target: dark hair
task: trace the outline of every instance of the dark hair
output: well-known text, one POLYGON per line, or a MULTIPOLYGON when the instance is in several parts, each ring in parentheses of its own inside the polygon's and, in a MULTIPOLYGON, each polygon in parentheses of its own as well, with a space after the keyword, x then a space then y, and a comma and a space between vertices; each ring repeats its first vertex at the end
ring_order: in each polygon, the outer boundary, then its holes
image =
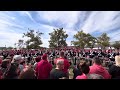
POLYGON ((85 62, 85 58, 83 57, 81 58, 80 59, 80 60, 84 60, 85 62))
POLYGON ((7 67, 9 63, 9 61, 5 60, 7 61, 3 61, 1 65, 2 68, 7 68, 7 67))
POLYGON ((36 79, 34 70, 32 68, 28 68, 28 70, 27 70, 24 72, 25 71, 21 72, 21 73, 19 77, 19 79, 36 79))
POLYGON ((35 61, 38 62, 41 60, 41 57, 39 56, 35 58, 35 61))
POLYGON ((64 56, 65 59, 67 59, 67 56, 64 56))
POLYGON ((18 76, 18 73, 16 72, 18 68, 19 64, 15 63, 11 63, 11 65, 7 68, 9 69, 5 72, 4 77, 4 79, 12 79, 18 76))
POLYGON ((80 62, 76 64, 78 65, 76 65, 78 70, 80 70, 80 63, 80 62))
POLYGON ((84 74, 88 74, 90 70, 89 65, 88 65, 85 63, 81 65, 81 69, 84 74))
POLYGON ((94 63, 95 63, 99 65, 103 64, 102 63, 102 60, 98 57, 96 57, 93 59, 94 63))
POLYGON ((64 51, 60 52, 60 56, 63 57, 64 56, 64 52, 62 52, 64 51))
POLYGON ((22 65, 25 64, 25 61, 23 61, 19 63, 22 65))

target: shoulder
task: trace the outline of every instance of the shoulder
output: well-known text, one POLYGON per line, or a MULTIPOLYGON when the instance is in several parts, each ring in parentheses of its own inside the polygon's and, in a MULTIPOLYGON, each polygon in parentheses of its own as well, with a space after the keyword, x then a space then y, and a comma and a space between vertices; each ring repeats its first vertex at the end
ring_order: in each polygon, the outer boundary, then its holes
POLYGON ((98 74, 90 74, 86 76, 89 78, 87 79, 104 79, 104 77, 98 74))
POLYGON ((56 72, 57 70, 56 69, 52 69, 51 72, 52 73, 56 72))
POLYGON ((43 60, 42 60, 36 64, 38 65, 36 66, 40 66, 43 62, 43 60))
POLYGON ((84 74, 77 76, 76 79, 87 79, 87 76, 84 74))
POLYGON ((77 76, 76 79, 78 79, 82 76, 77 76))
POLYGON ((41 59, 38 63, 38 64, 44 61, 42 60, 41 59))
POLYGON ((89 66, 90 69, 94 68, 94 66, 89 66))
POLYGON ((69 60, 65 59, 64 60, 63 58, 64 62, 69 63, 69 60))
POLYGON ((48 66, 51 67, 52 67, 52 64, 48 62, 48 66))
POLYGON ((112 69, 118 68, 118 66, 114 65, 113 65, 109 68, 112 69))

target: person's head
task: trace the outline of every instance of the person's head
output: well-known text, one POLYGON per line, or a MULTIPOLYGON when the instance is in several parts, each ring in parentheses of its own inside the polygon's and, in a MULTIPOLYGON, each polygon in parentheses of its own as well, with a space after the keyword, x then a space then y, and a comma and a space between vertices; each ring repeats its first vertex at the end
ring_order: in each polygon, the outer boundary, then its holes
POLYGON ((9 66, 10 62, 10 60, 8 59, 6 59, 2 61, 1 67, 3 68, 7 68, 9 66))
POLYGON ((13 79, 11 78, 17 77, 20 71, 19 66, 19 64, 17 63, 11 63, 11 64, 8 68, 8 69, 5 73, 5 74, 4 78, 13 79))
POLYGON ((43 60, 47 60, 47 54, 44 54, 42 57, 43 60))
POLYGON ((86 64, 90 66, 90 59, 85 59, 86 63, 86 64))
POLYGON ((25 65, 26 62, 24 60, 20 62, 21 65, 25 65))
POLYGON ((120 67, 120 56, 115 56, 115 61, 116 65, 119 65, 120 67))
POLYGON ((3 60, 5 58, 2 56, 0 56, 0 60, 3 60))
POLYGON ((27 68, 27 69, 22 71, 19 76, 19 79, 35 79, 36 75, 35 77, 35 71, 31 68, 27 68))
POLYGON ((39 57, 38 55, 35 59, 36 62, 39 62, 41 59, 40 55, 39 57))
POLYGON ((18 63, 20 63, 22 59, 21 55, 16 55, 13 57, 13 61, 11 62, 16 63, 20 64, 18 63))
POLYGON ((82 64, 80 68, 81 68, 81 70, 84 74, 88 74, 90 70, 89 65, 88 66, 85 62, 84 64, 82 64))
POLYGON ((80 65, 84 64, 86 62, 85 59, 86 58, 80 58, 80 65))
POLYGON ((8 56, 8 57, 5 58, 8 59, 12 61, 12 57, 8 56))
POLYGON ((65 59, 67 59, 67 56, 64 56, 65 59))
POLYGON ((60 53, 60 57, 63 57, 64 59, 64 52, 62 50, 60 53))
POLYGON ((56 64, 56 68, 60 69, 60 70, 64 69, 64 61, 62 60, 57 60, 56 64))
POLYGON ((104 77, 98 74, 89 74, 87 78, 90 79, 104 79, 104 77))
POLYGON ((96 65, 101 65, 102 64, 102 60, 98 57, 94 57, 96 58, 93 58, 93 63, 98 64, 96 65))

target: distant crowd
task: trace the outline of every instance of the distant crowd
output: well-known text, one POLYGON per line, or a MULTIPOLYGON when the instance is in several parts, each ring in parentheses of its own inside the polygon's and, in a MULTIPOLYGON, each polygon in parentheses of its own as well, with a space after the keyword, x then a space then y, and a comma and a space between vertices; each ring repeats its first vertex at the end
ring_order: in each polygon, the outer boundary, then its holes
POLYGON ((0 53, 0 79, 120 79, 120 50, 118 49, 113 49, 115 50, 110 49, 106 50, 96 49, 81 49, 71 48, 72 49, 63 48, 61 49, 38 49, 22 50, 24 49, 17 50, 11 49, 13 50, 1 50, 0 53))

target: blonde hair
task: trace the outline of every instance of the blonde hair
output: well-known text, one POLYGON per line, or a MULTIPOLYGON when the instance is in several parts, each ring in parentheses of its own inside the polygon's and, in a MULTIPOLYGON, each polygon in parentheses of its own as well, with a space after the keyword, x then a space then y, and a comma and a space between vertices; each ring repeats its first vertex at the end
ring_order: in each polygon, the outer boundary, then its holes
POLYGON ((120 66, 120 56, 115 56, 115 58, 116 66, 120 66))

